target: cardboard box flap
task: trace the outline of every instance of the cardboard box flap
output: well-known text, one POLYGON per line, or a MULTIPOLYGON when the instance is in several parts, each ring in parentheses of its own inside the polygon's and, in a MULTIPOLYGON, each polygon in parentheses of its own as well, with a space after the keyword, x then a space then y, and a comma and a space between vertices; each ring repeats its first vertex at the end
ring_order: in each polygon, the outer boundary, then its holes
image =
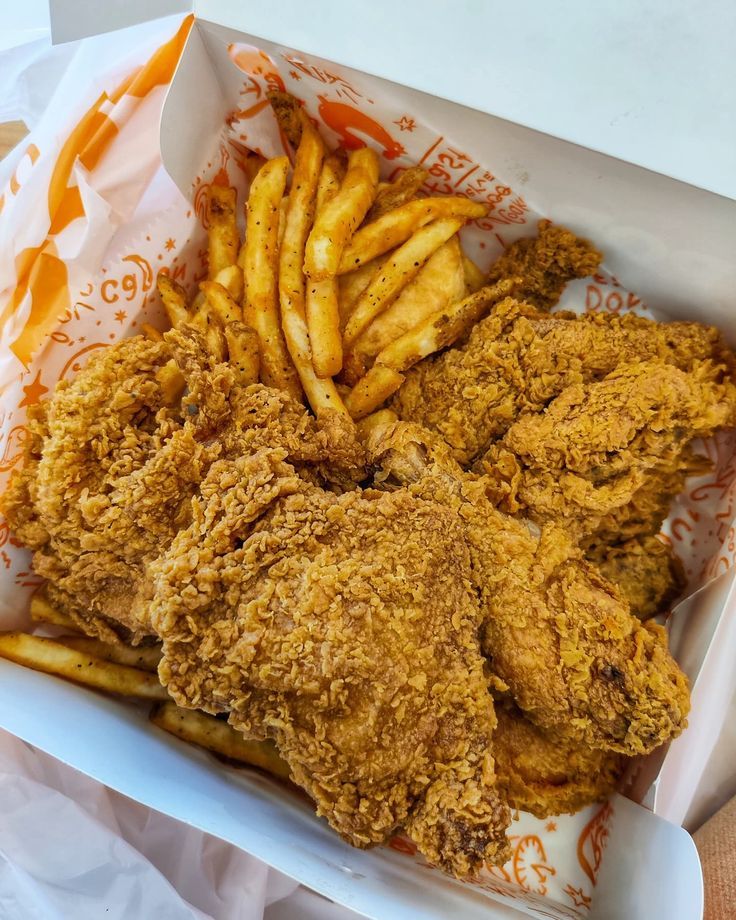
POLYGON ((89 36, 113 31, 174 14, 191 12, 192 6, 191 0, 127 0, 123 3, 101 3, 97 0, 49 0, 50 21, 52 44, 58 44, 78 40, 89 36))

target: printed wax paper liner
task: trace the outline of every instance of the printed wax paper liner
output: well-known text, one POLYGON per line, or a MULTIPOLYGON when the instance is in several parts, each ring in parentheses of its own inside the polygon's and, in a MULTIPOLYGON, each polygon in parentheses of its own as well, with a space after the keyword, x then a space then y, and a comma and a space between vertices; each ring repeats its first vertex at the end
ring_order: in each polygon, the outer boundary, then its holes
MULTIPOLYGON (((383 178, 391 179, 407 166, 420 163, 429 171, 425 191, 432 194, 460 194, 489 204, 489 215, 464 229, 465 250, 485 269, 515 239, 533 233, 540 215, 487 164, 480 164, 449 136, 383 97, 372 79, 286 53, 278 60, 247 44, 230 45, 229 54, 239 74, 239 96, 201 174, 192 178, 191 201, 184 200, 161 169, 157 132, 162 102, 192 23, 189 16, 171 38, 146 58, 139 48, 132 58, 119 55, 119 39, 109 38, 117 52, 93 94, 66 86, 66 123, 51 130, 43 123, 28 138, 0 195, 0 489, 19 465, 27 435, 26 410, 53 391, 56 382, 74 375, 93 354, 139 329, 142 321, 164 326, 154 284, 157 269, 164 267, 191 290, 206 270, 206 190, 211 183, 231 182, 239 188, 241 202, 246 190, 244 155, 249 148, 270 156, 287 151, 264 94, 270 88, 285 89, 299 96, 329 142, 352 149, 368 143, 380 153, 383 178)), ((543 822, 526 814, 518 814, 509 832, 514 856, 504 868, 489 868, 471 885, 533 916, 576 918, 588 913, 616 806, 609 803, 543 822)), ((713 462, 713 472, 692 482, 676 503, 663 532, 685 564, 691 592, 732 567, 736 550, 733 510, 735 487, 734 434, 723 434, 702 446, 713 462)), ((27 597, 37 584, 27 552, 15 543, 6 523, 0 521, 0 615, 5 626, 27 625, 27 597)), ((644 303, 611 275, 603 271, 594 278, 570 285, 560 306, 568 309, 651 315, 644 303)), ((390 845, 426 871, 434 871, 400 835, 390 845)))

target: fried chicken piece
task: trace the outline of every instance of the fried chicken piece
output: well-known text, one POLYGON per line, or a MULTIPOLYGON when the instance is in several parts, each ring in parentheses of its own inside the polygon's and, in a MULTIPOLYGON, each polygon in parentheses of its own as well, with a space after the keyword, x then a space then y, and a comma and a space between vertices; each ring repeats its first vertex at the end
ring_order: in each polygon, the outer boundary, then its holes
POLYGON ((671 547, 656 536, 647 535, 610 546, 602 542, 589 548, 585 556, 596 566, 603 576, 616 585, 636 616, 643 620, 668 612, 672 603, 682 592, 686 584, 684 570, 679 560, 674 554, 671 547))
MULTIPOLYGON (((671 477, 675 485, 681 486, 680 469, 690 470, 691 457, 686 449, 695 437, 707 437, 736 420, 736 387, 730 380, 719 383, 711 381, 713 369, 709 362, 697 363, 688 374, 672 365, 648 361, 622 365, 601 381, 570 386, 540 414, 524 414, 488 452, 477 467, 494 481, 492 493, 495 501, 510 514, 520 512, 539 523, 559 521, 580 541, 597 533, 602 526, 612 530, 607 516, 623 513, 641 489, 650 492, 649 477, 655 477, 657 500, 649 511, 665 513, 673 494, 663 492, 664 478, 671 477)), ((648 532, 658 532, 662 519, 650 520, 648 532)))
POLYGON ((61 382, 52 397, 29 417, 30 436, 25 465, 3 497, 3 511, 19 539, 34 551, 33 569, 48 581, 49 598, 72 616, 84 631, 113 642, 120 635, 135 643, 152 634, 146 611, 153 590, 146 569, 190 520, 190 501, 214 459, 252 451, 267 443, 285 447, 304 475, 330 475, 336 488, 362 476, 363 454, 355 436, 330 417, 318 423, 285 394, 257 385, 244 389, 237 386, 232 369, 209 358, 197 334, 168 333, 163 343, 137 337, 125 340, 97 355, 71 383, 61 382), (168 406, 159 375, 173 355, 188 382, 188 391, 180 403, 168 406))
POLYGON ((506 301, 475 327, 465 342, 418 364, 407 373, 405 381, 389 406, 404 420, 416 422, 443 436, 459 463, 467 467, 510 427, 522 412, 538 412, 568 386, 600 380, 621 364, 642 360, 658 360, 689 372, 698 363, 709 361, 714 382, 734 375, 734 358, 717 329, 695 323, 657 323, 634 315, 588 314, 577 316, 566 312, 549 316, 520 303, 514 305, 506 301))
POLYGON ((389 493, 368 490, 333 494, 305 481, 287 461, 285 450, 265 449, 249 456, 213 463, 192 508, 192 524, 178 533, 166 554, 152 566, 156 590, 150 617, 164 645, 160 676, 179 705, 229 713, 230 722, 251 738, 273 738, 295 781, 314 798, 319 813, 352 845, 363 847, 383 842, 398 828, 403 828, 429 859, 459 877, 474 872, 486 862, 502 864, 510 854, 504 833, 510 813, 495 791, 491 740, 495 717, 479 646, 480 613, 471 581, 470 553, 463 542, 461 522, 444 506, 401 490, 389 493))
POLYGON ((550 220, 540 220, 538 226, 538 236, 519 239, 511 244, 491 267, 488 278, 490 284, 504 279, 518 277, 523 282, 516 292, 519 299, 544 311, 548 311, 557 304, 568 282, 577 278, 582 278, 595 274, 602 260, 602 254, 588 241, 577 237, 569 230, 552 224, 550 220))
POLYGON ((621 755, 589 747, 541 729, 528 720, 518 708, 513 705, 496 705, 498 723, 493 739, 498 788, 511 807, 528 812, 540 818, 567 813, 572 814, 588 805, 605 799, 614 791, 626 765, 626 759, 621 755))
POLYGON ((506 516, 496 509, 490 496, 492 485, 486 477, 463 473, 444 444, 418 426, 400 422, 376 427, 368 435, 369 459, 377 468, 376 481, 389 489, 393 483, 451 508, 464 523, 464 539, 470 553, 474 583, 480 597, 484 620, 482 646, 492 671, 508 686, 516 703, 536 726, 590 746, 630 755, 648 752, 682 732, 689 707, 688 682, 668 652, 666 631, 656 624, 639 622, 618 590, 584 559, 565 528, 551 523, 541 528, 531 522, 506 516))

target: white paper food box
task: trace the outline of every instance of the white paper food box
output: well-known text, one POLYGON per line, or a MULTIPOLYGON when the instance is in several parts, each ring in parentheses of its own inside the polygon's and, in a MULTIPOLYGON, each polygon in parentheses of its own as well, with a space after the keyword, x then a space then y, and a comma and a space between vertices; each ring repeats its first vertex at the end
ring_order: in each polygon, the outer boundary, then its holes
MULTIPOLYGON (((307 104, 330 140, 374 145, 381 155, 383 174, 420 159, 430 170, 436 192, 469 194, 493 205, 486 227, 470 232, 466 241, 479 261, 487 264, 509 241, 532 232, 537 216, 546 215, 593 239, 606 254, 606 273, 592 283, 577 282, 567 299, 590 308, 616 311, 645 305, 656 316, 713 322, 736 342, 736 262, 733 258, 736 207, 731 200, 483 112, 493 108, 492 91, 479 95, 477 82, 465 93, 455 70, 446 88, 438 72, 435 97, 390 81, 414 82, 410 71, 382 56, 373 74, 351 69, 341 29, 324 28, 317 10, 299 49, 279 45, 280 20, 295 4, 266 5, 257 13, 235 3, 188 3, 183 0, 138 0, 122 5, 91 4, 82 18, 77 5, 59 0, 51 5, 56 40, 67 40, 194 8, 196 18, 165 100, 159 145, 166 170, 189 202, 187 232, 194 234, 178 268, 201 246, 201 230, 195 228, 198 197, 215 170, 224 168, 237 183, 238 144, 258 146, 266 156, 280 152, 278 133, 261 97, 273 73, 307 104), (266 7, 273 10, 266 38, 250 21, 263 25, 266 7)), ((506 868, 485 874, 479 884, 459 883, 425 864, 401 843, 365 852, 349 848, 315 815, 306 799, 254 771, 236 771, 215 763, 209 756, 150 727, 142 710, 0 660, 0 726, 136 800, 231 842, 336 901, 375 918, 506 917, 694 919, 702 916, 702 881, 695 847, 687 832, 621 796, 576 816, 541 822, 523 814, 511 829, 514 859, 506 868)), ((705 585, 683 603, 673 619, 672 647, 694 684, 691 726, 663 758, 655 755, 637 774, 635 790, 651 809, 681 822, 726 715, 714 702, 715 687, 730 698, 734 646, 731 525, 733 438, 718 446, 716 473, 703 485, 707 515, 718 515, 719 527, 689 552, 691 581, 705 585)), ((696 542, 678 524, 699 499, 689 494, 669 519, 673 540, 696 542)), ((7 581, 0 583, 0 620, 12 622, 9 599, 21 589, 7 581)), ((150 278, 141 281, 141 310, 153 310, 150 278)), ((123 281, 107 274, 107 294, 122 301, 123 281)), ((367 41, 381 41, 375 17, 367 41)), ((362 25, 357 4, 353 48, 362 25)), ((472 60, 459 69, 472 79, 472 60)), ((428 89, 425 70, 416 82, 428 89)))

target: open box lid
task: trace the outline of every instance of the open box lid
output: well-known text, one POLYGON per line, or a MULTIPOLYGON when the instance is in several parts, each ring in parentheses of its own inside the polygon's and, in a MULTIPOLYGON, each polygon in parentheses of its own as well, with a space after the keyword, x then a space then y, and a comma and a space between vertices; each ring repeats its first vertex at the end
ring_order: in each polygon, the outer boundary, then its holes
POLYGON ((245 4, 238 0, 129 0, 125 3, 102 4, 89 0, 49 0, 53 42, 68 41, 176 13, 194 12, 198 17, 292 47, 521 124, 731 198, 736 198, 736 122, 729 114, 736 110, 736 64, 730 37, 736 33, 736 6, 712 0, 694 6, 683 1, 651 3, 644 10, 638 2, 594 4, 573 0, 555 6, 539 0, 516 5, 459 0, 427 16, 427 5, 414 0, 373 0, 359 5, 329 0, 315 6, 296 0, 245 4))

